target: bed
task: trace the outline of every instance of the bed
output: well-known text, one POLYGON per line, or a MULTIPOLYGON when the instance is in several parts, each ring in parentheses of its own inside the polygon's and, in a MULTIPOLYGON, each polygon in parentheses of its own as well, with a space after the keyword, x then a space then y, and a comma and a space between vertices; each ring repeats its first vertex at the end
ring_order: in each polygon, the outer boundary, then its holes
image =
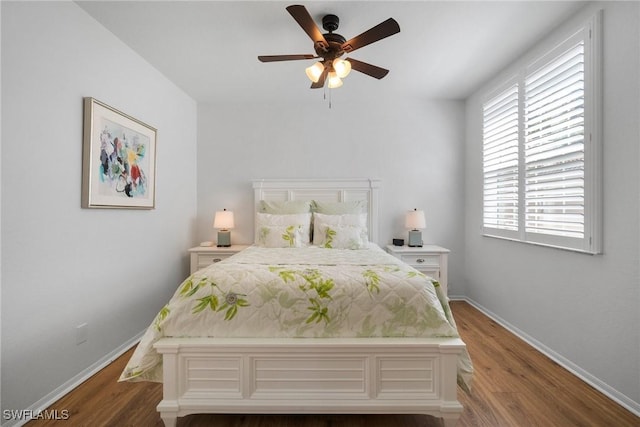
POLYGON ((166 426, 175 426, 178 417, 196 413, 395 413, 425 414, 442 418, 446 426, 454 426, 463 409, 457 398, 457 384, 469 387, 473 369, 463 341, 459 337, 447 300, 438 283, 377 247, 380 181, 368 179, 340 180, 257 180, 252 182, 256 214, 254 246, 197 272, 186 279, 149 327, 120 378, 125 381, 163 381, 163 398, 157 408, 166 426))

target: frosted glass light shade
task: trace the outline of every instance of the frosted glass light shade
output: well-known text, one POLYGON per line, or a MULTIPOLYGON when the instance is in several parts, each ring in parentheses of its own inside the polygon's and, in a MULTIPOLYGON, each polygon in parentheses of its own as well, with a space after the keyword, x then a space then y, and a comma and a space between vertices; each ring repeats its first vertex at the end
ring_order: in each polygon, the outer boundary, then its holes
POLYGON ((331 89, 340 87, 343 83, 341 79, 337 76, 335 72, 329 72, 328 79, 328 87, 331 89))
POLYGON ((334 59, 332 64, 336 74, 339 78, 343 78, 347 76, 349 74, 351 70, 351 65, 349 61, 338 58, 334 59))
POLYGON ((321 62, 316 62, 315 64, 309 67, 305 70, 308 77, 313 83, 317 83, 319 80, 324 70, 324 64, 321 62))
POLYGON ((214 220, 213 228, 225 230, 229 229, 234 228, 234 216, 232 211, 228 211, 225 209, 222 211, 217 211, 215 215, 214 220))
POLYGON ((424 211, 415 209, 413 211, 409 211, 406 216, 406 220, 405 222, 406 228, 414 229, 415 230, 422 229, 426 228, 426 224, 424 211))

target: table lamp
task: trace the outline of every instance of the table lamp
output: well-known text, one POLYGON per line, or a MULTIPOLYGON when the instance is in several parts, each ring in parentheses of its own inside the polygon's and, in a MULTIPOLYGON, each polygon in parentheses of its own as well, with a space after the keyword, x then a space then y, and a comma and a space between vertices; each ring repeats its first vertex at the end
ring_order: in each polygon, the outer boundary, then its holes
POLYGON ((424 211, 415 209, 413 211, 409 211, 406 216, 406 221, 405 223, 406 227, 410 229, 408 233, 408 247, 423 247, 422 234, 420 230, 426 228, 425 218, 424 211))
POLYGON ((234 228, 234 217, 233 212, 223 209, 223 211, 217 211, 215 214, 213 228, 219 229, 217 237, 217 247, 231 247, 230 238, 230 233, 229 229, 234 228))

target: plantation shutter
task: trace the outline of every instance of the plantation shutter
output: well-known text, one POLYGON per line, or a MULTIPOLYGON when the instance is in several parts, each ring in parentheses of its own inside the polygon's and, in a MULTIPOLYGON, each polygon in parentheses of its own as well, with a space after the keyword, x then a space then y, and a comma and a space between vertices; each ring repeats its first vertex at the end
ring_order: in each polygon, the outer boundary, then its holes
POLYGON ((484 104, 483 109, 483 168, 484 172, 483 193, 483 226, 490 229, 508 231, 518 231, 518 151, 519 131, 518 118, 519 114, 518 99, 518 85, 514 84, 507 89, 484 104))
POLYGON ((524 95, 525 109, 524 115, 525 197, 525 232, 577 238, 584 238, 585 200, 585 115, 584 44, 582 40, 533 73, 525 77, 524 95))

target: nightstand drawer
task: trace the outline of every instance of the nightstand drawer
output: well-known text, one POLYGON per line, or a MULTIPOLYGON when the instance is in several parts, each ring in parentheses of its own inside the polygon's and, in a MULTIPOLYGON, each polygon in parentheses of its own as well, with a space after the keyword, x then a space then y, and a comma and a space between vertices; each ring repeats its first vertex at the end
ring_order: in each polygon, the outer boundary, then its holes
POLYGON ((232 254, 198 254, 198 267, 203 268, 214 263, 222 261, 224 259, 229 258, 232 254))
POLYGON ((224 260, 241 251, 247 247, 247 245, 233 245, 229 247, 203 246, 196 247, 189 249, 190 257, 190 273, 192 274, 199 270, 207 267, 211 265, 224 260))
POLYGON ((409 254, 402 254, 400 257, 401 260, 406 263, 419 269, 423 267, 436 267, 436 270, 440 265, 440 255, 409 254))

